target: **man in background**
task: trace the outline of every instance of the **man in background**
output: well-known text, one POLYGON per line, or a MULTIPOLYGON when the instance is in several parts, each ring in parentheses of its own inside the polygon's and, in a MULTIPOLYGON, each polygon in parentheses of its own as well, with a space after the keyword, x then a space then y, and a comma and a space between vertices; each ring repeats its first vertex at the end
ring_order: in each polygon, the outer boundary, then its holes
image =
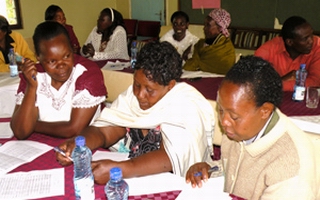
POLYGON ((258 56, 270 62, 281 77, 283 84, 283 91, 293 91, 296 77, 296 70, 298 70, 301 64, 306 64, 306 69, 308 74, 306 82, 306 86, 320 86, 320 40, 318 36, 314 36, 312 27, 304 18, 297 16, 292 16, 285 21, 282 28, 280 37, 276 37, 260 46, 255 52, 255 56, 258 56))

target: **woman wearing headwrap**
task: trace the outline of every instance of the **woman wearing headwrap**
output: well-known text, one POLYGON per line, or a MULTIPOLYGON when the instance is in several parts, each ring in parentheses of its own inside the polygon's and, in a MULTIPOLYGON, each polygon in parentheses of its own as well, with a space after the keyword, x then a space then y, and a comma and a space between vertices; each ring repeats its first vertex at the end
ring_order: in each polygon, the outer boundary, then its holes
POLYGON ((184 70, 194 71, 198 70, 221 74, 226 74, 228 70, 232 67, 235 62, 235 52, 234 47, 230 38, 229 37, 228 27, 231 21, 230 14, 226 10, 222 9, 213 9, 205 19, 204 29, 205 39, 200 39, 198 43, 194 46, 194 52, 192 58, 187 60, 184 66, 184 70))
POLYGON ((22 56, 29 59, 33 61, 37 61, 34 54, 30 49, 28 45, 23 36, 19 33, 11 30, 8 22, 6 18, 0 15, 0 72, 9 72, 9 60, 8 55, 10 48, 14 48, 14 52, 16 52, 22 56))

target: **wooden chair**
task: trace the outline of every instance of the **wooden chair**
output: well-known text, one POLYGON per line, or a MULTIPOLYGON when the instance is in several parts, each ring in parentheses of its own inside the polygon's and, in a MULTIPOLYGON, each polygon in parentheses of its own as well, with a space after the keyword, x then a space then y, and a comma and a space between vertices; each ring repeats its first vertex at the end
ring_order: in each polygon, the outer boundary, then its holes
POLYGON ((161 25, 160 21, 140 21, 140 20, 138 21, 137 34, 138 40, 143 40, 147 41, 158 40, 159 38, 160 31, 161 25))

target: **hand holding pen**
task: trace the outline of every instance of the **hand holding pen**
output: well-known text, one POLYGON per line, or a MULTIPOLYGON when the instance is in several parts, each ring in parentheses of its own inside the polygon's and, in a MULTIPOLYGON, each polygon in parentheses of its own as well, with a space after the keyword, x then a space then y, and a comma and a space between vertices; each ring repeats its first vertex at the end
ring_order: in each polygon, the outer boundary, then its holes
POLYGON ((191 183, 191 185, 193 188, 197 187, 201 188, 204 180, 205 183, 208 179, 211 173, 216 171, 220 171, 220 168, 217 166, 209 167, 211 166, 207 163, 205 162, 199 162, 201 163, 197 163, 191 166, 187 172, 186 177, 186 181, 187 183, 191 183))
POLYGON ((69 156, 67 156, 63 150, 58 147, 54 147, 53 149, 54 151, 59 153, 70 160, 71 161, 73 162, 73 159, 69 156))

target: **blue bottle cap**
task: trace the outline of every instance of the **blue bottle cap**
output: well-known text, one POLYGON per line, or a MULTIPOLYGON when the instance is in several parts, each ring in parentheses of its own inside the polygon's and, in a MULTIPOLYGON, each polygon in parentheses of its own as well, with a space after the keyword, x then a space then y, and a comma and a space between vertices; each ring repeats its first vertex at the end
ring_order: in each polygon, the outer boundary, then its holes
POLYGON ((122 172, 121 168, 117 167, 113 167, 115 168, 110 169, 110 179, 115 180, 121 179, 122 177, 122 172))
POLYGON ((300 64, 300 69, 305 69, 306 65, 307 64, 300 64))
POLYGON ((133 41, 132 44, 133 47, 136 47, 136 41, 133 41))
POLYGON ((75 139, 76 146, 85 146, 85 137, 83 136, 77 136, 75 139))

